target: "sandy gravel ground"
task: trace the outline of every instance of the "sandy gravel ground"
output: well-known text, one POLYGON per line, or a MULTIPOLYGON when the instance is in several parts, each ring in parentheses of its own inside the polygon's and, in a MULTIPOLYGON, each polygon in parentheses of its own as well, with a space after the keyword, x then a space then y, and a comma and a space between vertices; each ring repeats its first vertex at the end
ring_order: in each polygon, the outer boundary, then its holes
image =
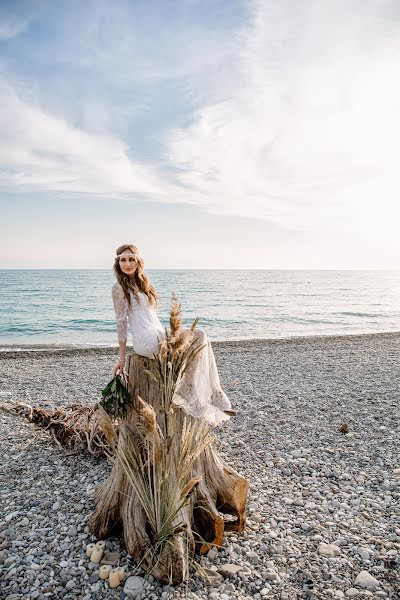
MULTIPOLYGON (((400 447, 400 333, 355 336, 213 343, 222 384, 239 414, 216 431, 217 443, 226 460, 250 479, 251 491, 248 508, 248 529, 242 536, 228 535, 222 551, 201 561, 218 572, 226 563, 240 567, 215 587, 193 576, 187 588, 169 589, 146 579, 141 598, 209 598, 213 600, 277 598, 284 600, 303 598, 400 598, 400 447), (349 434, 339 432, 340 424, 348 423, 349 434)), ((110 468, 106 461, 85 456, 65 457, 50 441, 46 432, 34 432, 33 425, 0 411, 1 468, 0 539, 1 598, 12 600, 36 598, 125 598, 124 586, 111 591, 90 567, 83 549, 92 538, 84 528, 92 509, 94 485, 103 481, 110 468)), ((21 400, 49 408, 71 403, 98 403, 100 391, 112 377, 116 348, 52 349, 35 352, 0 352, 0 401, 21 400)), ((109 539, 108 546, 123 553, 122 563, 131 574, 134 566, 117 539, 109 539)))

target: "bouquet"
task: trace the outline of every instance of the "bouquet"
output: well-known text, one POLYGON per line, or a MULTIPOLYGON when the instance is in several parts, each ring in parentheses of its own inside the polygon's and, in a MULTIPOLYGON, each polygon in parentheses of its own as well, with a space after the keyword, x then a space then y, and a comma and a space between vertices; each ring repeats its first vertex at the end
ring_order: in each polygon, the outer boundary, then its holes
POLYGON ((130 394, 127 388, 124 384, 121 376, 117 374, 107 385, 101 392, 103 399, 98 403, 110 416, 123 418, 126 414, 128 404, 130 400, 130 394))

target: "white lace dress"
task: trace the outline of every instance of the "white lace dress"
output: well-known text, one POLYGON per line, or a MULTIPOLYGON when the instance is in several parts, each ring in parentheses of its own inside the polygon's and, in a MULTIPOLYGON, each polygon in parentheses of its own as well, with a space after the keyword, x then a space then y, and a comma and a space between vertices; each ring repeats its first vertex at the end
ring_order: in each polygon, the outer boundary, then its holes
MULTIPOLYGON (((232 411, 232 406, 227 396, 221 387, 212 346, 203 330, 195 329, 199 344, 207 344, 195 357, 188 367, 181 381, 176 388, 173 400, 175 404, 180 406, 189 415, 200 418, 204 417, 212 426, 216 426, 229 419, 229 415, 224 411, 232 411)), ((147 296, 143 292, 138 292, 138 301, 131 291, 131 306, 129 306, 119 282, 115 282, 112 288, 112 298, 114 306, 119 341, 127 341, 128 335, 128 323, 132 334, 133 349, 137 354, 151 358, 158 352, 159 342, 165 335, 165 331, 158 317, 156 309, 150 303, 147 296)))

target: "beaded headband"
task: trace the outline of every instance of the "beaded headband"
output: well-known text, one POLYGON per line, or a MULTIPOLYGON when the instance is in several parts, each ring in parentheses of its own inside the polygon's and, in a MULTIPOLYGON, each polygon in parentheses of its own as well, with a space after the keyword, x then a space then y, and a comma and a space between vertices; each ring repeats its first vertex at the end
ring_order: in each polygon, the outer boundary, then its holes
POLYGON ((139 257, 139 254, 135 253, 136 254, 130 253, 122 253, 118 255, 117 254, 116 258, 127 257, 131 257, 135 258, 139 257))

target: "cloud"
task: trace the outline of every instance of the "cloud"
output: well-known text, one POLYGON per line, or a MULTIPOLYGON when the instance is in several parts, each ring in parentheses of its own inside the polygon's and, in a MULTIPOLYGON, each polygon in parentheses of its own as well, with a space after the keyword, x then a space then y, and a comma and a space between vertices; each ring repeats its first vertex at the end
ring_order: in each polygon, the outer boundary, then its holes
POLYGON ((25 99, 9 84, 3 81, 0 85, 1 108, 0 113, 0 162, 1 166, 0 181, 4 187, 23 190, 38 190, 72 192, 113 196, 156 199, 163 202, 169 202, 173 197, 174 187, 161 177, 153 167, 132 159, 128 154, 129 149, 125 143, 112 135, 87 133, 64 120, 48 113, 33 104, 31 99, 25 99))
MULTIPOLYGON (((78 4, 72 12, 68 3, 50 4, 43 0, 41 13, 37 18, 41 26, 41 35, 33 34, 11 45, 7 56, 14 60, 0 63, 0 186, 4 190, 72 192, 130 199, 145 198, 161 202, 193 203, 182 185, 176 186, 174 175, 157 155, 146 161, 140 160, 142 142, 159 147, 156 125, 151 124, 151 133, 147 134, 141 122, 150 123, 152 113, 156 123, 165 130, 168 118, 175 118, 174 109, 180 98, 179 86, 185 87, 188 74, 193 82, 226 61, 231 51, 228 33, 206 28, 207 24, 189 26, 190 17, 181 6, 173 18, 123 0, 116 3, 110 13, 108 2, 91 0, 85 5, 78 4)), ((5 22, 6 16, 0 9, 0 18, 5 22)))
POLYGON ((37 1, 34 8, 28 0, 15 0, 11 3, 3 3, 0 7, 0 41, 5 40, 9 40, 17 36, 26 31, 41 8, 42 0, 37 1))
POLYGON ((168 159, 179 171, 178 179, 190 192, 192 198, 212 212, 267 219, 285 228, 300 229, 336 228, 351 231, 358 230, 361 224, 375 228, 377 215, 390 227, 394 216, 400 217, 396 199, 400 191, 399 149, 400 129, 400 25, 395 2, 320 2, 316 0, 305 3, 281 0, 281 2, 261 1, 253 3, 253 21, 236 36, 236 55, 231 67, 231 81, 213 89, 211 100, 198 107, 189 126, 175 129, 169 136, 168 159), (385 212, 391 219, 381 218, 385 212))
POLYGON ((0 40, 6 40, 15 37, 25 30, 29 24, 29 20, 0 20, 0 40))
MULTIPOLYGON (((47 0, 41 0, 46 3, 41 15, 46 26, 42 35, 29 40, 29 47, 24 47, 36 65, 57 67, 75 79, 82 73, 91 77, 94 84, 105 81, 113 88, 143 84, 151 85, 170 80, 182 80, 186 77, 212 70, 225 61, 234 49, 231 43, 231 30, 221 21, 217 26, 213 26, 213 1, 209 9, 210 15, 206 19, 200 9, 189 10, 185 0, 178 1, 167 7, 162 0, 151 7, 145 3, 136 3, 129 0, 116 0, 111 9, 108 0, 89 0, 84 3, 74 3, 74 11, 68 2, 51 3, 47 0)), ((228 16, 240 0, 232 0, 232 8, 226 8, 228 16)), ((203 11, 208 12, 204 5, 203 11)))
POLYGON ((56 21, 59 27, 49 45, 36 47, 31 54, 46 71, 46 59, 55 71, 60 88, 41 85, 40 72, 30 94, 28 85, 12 83, 9 76, 0 79, 0 184, 3 188, 71 192, 114 197, 194 204, 213 214, 263 219, 288 230, 333 230, 370 233, 379 228, 384 236, 395 235, 400 213, 397 202, 400 187, 399 150, 400 126, 400 12, 394 0, 304 2, 260 0, 248 4, 248 16, 240 28, 213 29, 208 25, 196 26, 187 18, 180 22, 177 15, 161 31, 149 15, 131 15, 128 3, 119 3, 107 21, 107 2, 88 5, 97 8, 92 17, 68 12, 56 21), (153 129, 162 156, 151 163, 139 160, 140 146, 125 126, 114 114, 131 114, 132 98, 137 112, 149 96, 161 115, 168 100, 171 82, 185 93, 185 124, 165 131, 166 119, 175 117, 167 111, 160 135, 153 129), (61 104, 72 89, 80 95, 73 108, 61 104), (87 93, 89 72, 94 86, 89 103, 87 93), (60 105, 51 106, 55 94, 60 100, 60 105), (99 93, 99 80, 103 91, 111 89, 110 95, 99 93))

